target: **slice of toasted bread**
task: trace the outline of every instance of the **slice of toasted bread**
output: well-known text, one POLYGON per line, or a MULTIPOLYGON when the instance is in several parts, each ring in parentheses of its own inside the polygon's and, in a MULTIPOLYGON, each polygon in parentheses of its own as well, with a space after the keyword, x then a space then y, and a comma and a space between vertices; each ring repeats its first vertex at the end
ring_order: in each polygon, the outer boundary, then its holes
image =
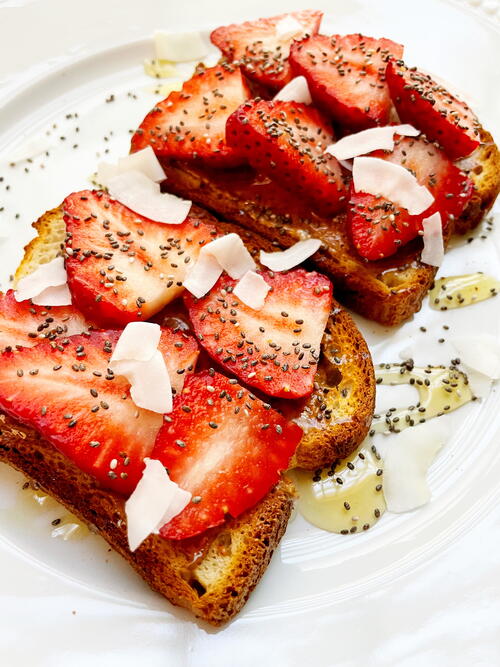
MULTIPOLYGON (((20 470, 85 522, 96 529, 139 573, 151 586, 174 604, 187 608, 200 618, 216 626, 230 620, 241 608, 260 579, 286 528, 293 504, 294 486, 285 478, 255 506, 236 519, 229 519, 224 525, 189 540, 171 541, 152 535, 133 553, 128 547, 123 498, 101 488, 93 477, 83 472, 35 431, 0 413, 0 460, 20 470)), ((349 315, 335 302, 322 344, 323 353, 317 376, 314 395, 303 401, 283 401, 277 406, 291 419, 296 418, 305 432, 295 456, 294 465, 316 468, 349 454, 365 436, 373 413, 375 388, 371 359, 367 346, 349 315)), ((25 256, 16 273, 16 280, 31 272, 41 263, 49 261, 61 252, 66 234, 61 209, 57 207, 43 215, 33 225, 39 234, 25 248, 25 256)), ((273 250, 273 243, 229 223, 217 223, 221 232, 238 231, 256 259, 259 249, 273 250)), ((199 209, 198 214, 212 221, 211 215, 199 209)))
POLYGON ((131 564, 153 589, 165 596, 172 603, 189 609, 196 616, 215 626, 228 622, 242 607, 264 572, 286 528, 293 504, 293 486, 285 478, 256 505, 236 519, 230 519, 221 527, 210 530, 198 537, 180 541, 166 540, 156 535, 150 535, 134 553, 128 547, 124 499, 113 493, 102 489, 94 478, 78 469, 71 461, 33 431, 0 414, 0 460, 18 469, 100 534, 107 542, 131 564))
MULTIPOLYGON (((163 166, 167 175, 166 189, 194 201, 226 219, 231 220, 271 240, 278 247, 288 247, 299 240, 310 237, 322 239, 323 245, 312 258, 314 265, 331 277, 335 284, 337 297, 346 305, 368 318, 389 326, 400 324, 420 309, 422 301, 434 279, 436 269, 419 261, 422 244, 420 238, 406 245, 394 256, 378 261, 364 261, 351 245, 345 229, 345 215, 341 214, 332 219, 316 216, 305 202, 248 168, 227 171, 206 169, 194 163, 164 162, 163 166)), ((465 165, 476 189, 474 196, 456 225, 457 231, 464 233, 476 226, 493 204, 500 190, 500 154, 490 135, 483 131, 481 146, 465 165)))
MULTIPOLYGON (((374 372, 368 347, 348 313, 334 300, 332 310, 322 342, 322 356, 315 379, 315 390, 311 396, 301 401, 280 401, 277 405, 289 419, 295 419, 305 433, 295 455, 294 465, 309 469, 317 469, 349 455, 359 444, 367 434, 374 410, 375 392, 374 372)), ((26 247, 24 257, 16 273, 16 279, 23 277, 41 263, 51 261, 61 250, 65 236, 65 228, 61 207, 44 213, 33 225, 39 234, 26 247)), ((208 212, 196 207, 196 215, 214 226, 223 233, 235 232, 239 234, 257 262, 260 249, 270 251, 274 249, 272 242, 234 224, 218 221, 208 212)))

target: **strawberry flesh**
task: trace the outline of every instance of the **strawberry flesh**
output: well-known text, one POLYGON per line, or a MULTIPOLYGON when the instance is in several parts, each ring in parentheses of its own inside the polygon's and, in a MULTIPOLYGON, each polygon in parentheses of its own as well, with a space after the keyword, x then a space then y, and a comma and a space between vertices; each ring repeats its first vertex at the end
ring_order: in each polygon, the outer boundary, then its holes
POLYGON ((135 320, 147 320, 180 294, 183 289, 182 284, 188 268, 194 263, 203 244, 213 239, 216 230, 191 214, 180 225, 171 225, 155 222, 135 213, 103 192, 84 191, 71 194, 63 203, 65 221, 68 234, 67 243, 70 255, 66 260, 68 283, 76 306, 91 320, 104 327, 117 327, 135 320))
POLYGON ((228 119, 226 131, 227 141, 255 168, 294 193, 306 198, 314 208, 328 215, 336 212, 346 205, 347 193, 341 166, 334 157, 324 152, 327 146, 334 142, 333 132, 330 125, 317 110, 304 104, 292 102, 255 100, 244 104, 228 119))
POLYGON ((160 529, 160 536, 170 539, 185 539, 224 522, 227 515, 236 517, 259 501, 279 480, 281 471, 287 468, 302 435, 302 431, 234 381, 212 371, 205 371, 189 377, 180 396, 175 399, 173 412, 158 434, 152 456, 164 464, 172 480, 192 494, 191 503, 178 515, 160 529))
POLYGON ((158 156, 170 159, 189 160, 198 158, 213 166, 234 166, 240 161, 233 149, 227 146, 225 139, 225 127, 228 116, 252 95, 238 67, 226 64, 197 71, 192 78, 185 82, 181 91, 174 91, 164 100, 158 103, 147 115, 133 136, 131 143, 131 152, 135 152, 150 145, 158 156))
POLYGON ((31 347, 45 339, 52 341, 60 340, 72 335, 81 333, 89 329, 90 325, 81 313, 73 306, 40 306, 32 304, 30 300, 19 302, 15 299, 13 290, 9 290, 5 293, 0 293, 0 351, 8 347, 31 347))
POLYGON ((457 160, 468 155, 480 145, 480 133, 478 120, 466 103, 458 99, 427 75, 413 68, 408 68, 400 61, 392 60, 387 67, 387 80, 394 104, 402 122, 411 123, 425 134, 430 140, 437 141, 443 148, 451 160, 457 160))
POLYGON ((254 310, 232 295, 236 281, 224 275, 205 297, 197 299, 186 292, 185 300, 197 339, 209 354, 223 367, 246 383, 261 390, 268 395, 290 399, 309 395, 313 389, 313 384, 321 347, 321 341, 332 304, 332 284, 326 277, 317 273, 298 269, 285 273, 264 271, 260 274, 271 287, 262 309, 254 310))
POLYGON ((223 53, 227 58, 240 64, 249 78, 273 89, 281 88, 292 79, 288 57, 292 40, 299 40, 309 35, 317 34, 323 13, 319 11, 305 10, 233 25, 220 27, 213 31, 210 36, 211 40, 223 53), (280 37, 277 31, 278 24, 289 16, 303 26, 303 30, 292 37, 284 35, 280 37))
POLYGON ((405 167, 415 175, 419 183, 427 188, 436 199, 431 206, 420 215, 410 215, 406 209, 379 196, 361 192, 355 192, 352 186, 347 224, 350 237, 360 256, 370 260, 376 260, 392 255, 401 247, 416 237, 422 229, 422 221, 436 212, 440 212, 444 230, 451 220, 459 216, 465 208, 473 192, 473 185, 469 178, 453 164, 441 150, 424 138, 396 137, 394 151, 374 151, 371 156, 387 160, 405 167))
POLYGON ((307 80, 312 98, 318 106, 329 112, 337 123, 353 130, 359 130, 378 125, 386 125, 389 121, 392 104, 385 76, 387 62, 390 57, 401 58, 403 53, 403 46, 384 38, 378 39, 356 34, 342 36, 338 35, 328 36, 318 35, 292 45, 290 56, 291 67, 295 75, 303 75, 307 80))
MULTIPOLYGON (((140 477, 143 466, 143 458, 151 453, 159 429, 163 420, 161 415, 136 407, 129 395, 129 384, 125 378, 113 375, 108 369, 108 363, 114 346, 120 335, 120 331, 100 331, 68 337, 61 345, 46 342, 18 351, 7 351, 2 354, 0 369, 0 405, 3 410, 22 423, 34 428, 85 472, 92 474, 104 487, 125 494, 131 493, 140 477)), ((180 393, 185 375, 194 369, 198 353, 196 341, 191 337, 164 328, 159 347, 163 354, 174 387, 180 393)))

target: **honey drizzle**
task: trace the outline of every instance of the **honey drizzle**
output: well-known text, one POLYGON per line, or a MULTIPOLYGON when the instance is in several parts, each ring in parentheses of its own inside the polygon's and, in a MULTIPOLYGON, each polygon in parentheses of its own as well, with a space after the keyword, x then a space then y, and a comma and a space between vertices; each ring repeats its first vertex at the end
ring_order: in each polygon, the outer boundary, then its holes
POLYGON ((437 279, 429 293, 429 301, 430 307, 436 310, 446 310, 459 308, 474 304, 496 296, 500 288, 500 281, 488 275, 479 272, 477 273, 446 277, 437 279))
MULTIPOLYGON (((325 530, 346 535, 365 531, 380 519, 386 508, 383 492, 383 461, 368 437, 353 454, 330 467, 313 472, 297 469, 291 471, 291 476, 296 485, 299 496, 297 507, 300 514, 309 522, 325 530)), ((442 366, 414 367, 410 361, 402 364, 381 364, 376 370, 377 383, 393 386, 408 384, 417 388, 420 400, 414 405, 404 408, 392 408, 383 415, 375 415, 370 433, 394 433, 457 409, 475 398, 468 384, 467 376, 453 364, 449 367, 442 366)))

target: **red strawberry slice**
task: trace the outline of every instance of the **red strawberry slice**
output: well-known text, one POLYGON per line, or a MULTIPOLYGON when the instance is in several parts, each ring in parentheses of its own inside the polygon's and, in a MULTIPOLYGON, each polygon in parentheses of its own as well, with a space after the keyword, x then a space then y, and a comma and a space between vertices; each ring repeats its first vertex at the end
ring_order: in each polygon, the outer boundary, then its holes
POLYGON ((227 142, 237 150, 254 168, 263 173, 293 192, 307 198, 315 208, 327 214, 335 213, 345 205, 347 192, 340 165, 334 157, 324 153, 326 147, 334 141, 333 131, 330 125, 317 110, 304 104, 293 102, 254 100, 243 105, 229 118, 226 130, 227 142))
POLYGON ((75 305, 90 319, 102 326, 116 327, 134 320, 146 320, 159 311, 182 292, 182 282, 188 269, 196 260, 201 246, 214 238, 215 229, 191 214, 180 225, 171 225, 155 222, 137 214, 102 192, 84 191, 75 193, 65 199, 63 206, 68 235, 67 244, 70 254, 66 261, 69 285, 75 305))
POLYGON ((396 62, 393 60, 388 63, 386 76, 394 104, 402 122, 411 123, 425 134, 430 139, 439 143, 453 161, 471 154, 480 142, 479 122, 466 103, 458 99, 428 75, 420 72, 415 68, 408 68, 400 61, 396 62))
POLYGON ((286 398, 295 398, 309 395, 312 391, 314 378, 320 353, 321 341, 332 304, 332 285, 326 277, 320 274, 297 269, 286 273, 262 272, 263 279, 272 287, 261 310, 253 310, 231 294, 236 281, 226 276, 221 277, 216 285, 204 298, 197 299, 186 292, 185 299, 196 335, 201 344, 216 361, 247 384, 258 388, 269 395, 286 398))
POLYGON ((420 215, 410 215, 406 209, 386 199, 351 189, 350 205, 347 223, 349 232, 354 245, 361 256, 370 260, 375 260, 392 255, 401 247, 416 237, 422 229, 422 220, 436 212, 440 212, 444 229, 453 217, 458 217, 466 206, 473 192, 473 185, 469 178, 452 163, 441 150, 424 138, 398 137, 393 152, 375 151, 370 155, 404 166, 414 174, 420 184, 426 186, 435 199, 432 205, 420 215))
POLYGON ((377 39, 359 34, 326 36, 318 35, 291 46, 290 63, 294 74, 306 76, 313 101, 321 107, 329 112, 340 125, 358 130, 388 123, 392 106, 389 90, 385 80, 386 63, 390 57, 401 58, 403 53, 403 46, 384 38, 377 39))
POLYGON ((226 64, 197 71, 191 79, 184 83, 182 90, 173 92, 150 111, 132 137, 131 153, 150 145, 156 154, 167 158, 183 160, 197 158, 216 166, 234 166, 240 162, 233 149, 227 146, 225 140, 225 127, 228 116, 251 96, 248 86, 243 78, 239 67, 226 64))
POLYGON ((84 332, 91 326, 74 306, 41 306, 33 305, 30 300, 19 302, 14 299, 14 290, 8 290, 5 294, 0 292, 0 351, 7 347, 31 347, 45 339, 52 341, 63 339, 68 336, 84 332))
POLYGON ((160 535, 170 539, 182 539, 193 536, 224 522, 227 514, 236 517, 259 501, 278 482, 281 471, 287 468, 302 435, 302 430, 295 424, 291 423, 234 381, 212 371, 206 371, 188 377, 182 394, 174 401, 174 410, 159 432, 152 455, 166 466, 171 479, 184 489, 192 493, 191 503, 176 517, 160 529, 160 535))
POLYGON ((290 46, 294 40, 299 40, 308 35, 316 35, 323 15, 321 11, 304 10, 232 25, 220 27, 213 31, 210 36, 211 40, 230 60, 235 61, 242 65, 248 77, 274 89, 280 88, 292 78, 288 61, 290 46), (285 34, 279 35, 279 24, 283 21, 292 18, 303 26, 303 30, 291 37, 285 34))
MULTIPOLYGON (((116 376, 109 372, 108 363, 114 346, 120 335, 120 331, 101 331, 83 335, 72 336, 57 345, 47 342, 15 352, 9 351, 3 353, 0 366, 0 407, 19 421, 34 428, 83 470, 95 476, 104 487, 127 495, 135 488, 143 467, 143 458, 150 454, 163 419, 161 415, 136 407, 129 396, 129 384, 125 378, 116 376)), ((174 387, 180 392, 185 374, 193 370, 198 354, 196 340, 164 328, 159 348, 162 352, 174 387)))

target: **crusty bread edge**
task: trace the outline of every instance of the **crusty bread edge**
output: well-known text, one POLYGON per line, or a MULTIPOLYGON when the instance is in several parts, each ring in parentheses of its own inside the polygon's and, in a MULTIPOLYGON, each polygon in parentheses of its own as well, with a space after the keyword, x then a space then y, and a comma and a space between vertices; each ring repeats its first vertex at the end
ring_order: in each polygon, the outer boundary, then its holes
POLYGON ((286 528, 293 504, 293 485, 285 478, 256 505, 236 519, 230 519, 220 528, 210 530, 210 543, 204 547, 204 559, 211 556, 210 550, 217 547, 217 536, 223 532, 232 536, 235 542, 237 536, 241 544, 231 563, 230 569, 214 587, 199 596, 202 585, 197 578, 203 559, 184 573, 178 563, 188 566, 192 544, 185 554, 183 541, 176 542, 164 539, 156 535, 150 535, 135 552, 129 551, 123 498, 100 487, 94 478, 78 469, 71 461, 38 435, 34 430, 19 424, 5 415, 0 414, 0 461, 7 463, 27 476, 105 539, 119 554, 123 556, 148 584, 174 604, 187 608, 197 617, 216 627, 228 622, 243 606, 263 574, 286 528), (186 573, 191 572, 191 580, 186 573))

